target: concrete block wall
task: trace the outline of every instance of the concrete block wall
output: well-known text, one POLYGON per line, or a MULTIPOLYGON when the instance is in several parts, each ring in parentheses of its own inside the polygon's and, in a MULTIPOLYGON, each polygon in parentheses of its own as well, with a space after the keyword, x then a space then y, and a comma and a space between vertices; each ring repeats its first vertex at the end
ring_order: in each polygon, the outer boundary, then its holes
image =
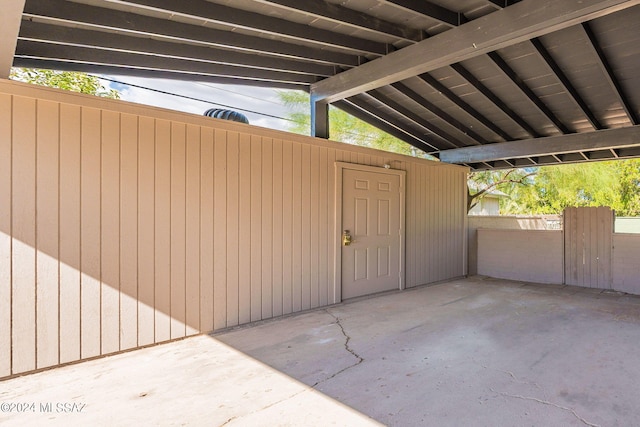
POLYGON ((613 258, 612 262, 613 266, 613 289, 619 291, 635 294, 640 294, 640 235, 636 234, 629 234, 613 233, 613 258))
MULTIPOLYGON (((564 235, 562 231, 489 229, 477 229, 477 274, 506 279, 539 283, 553 283, 557 284, 568 283, 563 273, 565 262, 564 235)), ((605 289, 611 289, 632 294, 640 295, 640 235, 635 234, 612 233, 613 247, 611 262, 612 277, 610 285, 606 283, 588 286, 605 289)))
POLYGON ((547 218, 559 221, 562 216, 492 216, 470 215, 468 217, 468 275, 474 275, 478 274, 478 243, 477 230, 482 228, 489 229, 531 230, 543 230, 547 229, 547 218))
POLYGON ((539 283, 563 283, 563 231, 529 230, 511 230, 477 229, 478 274, 510 280, 527 281, 539 283))

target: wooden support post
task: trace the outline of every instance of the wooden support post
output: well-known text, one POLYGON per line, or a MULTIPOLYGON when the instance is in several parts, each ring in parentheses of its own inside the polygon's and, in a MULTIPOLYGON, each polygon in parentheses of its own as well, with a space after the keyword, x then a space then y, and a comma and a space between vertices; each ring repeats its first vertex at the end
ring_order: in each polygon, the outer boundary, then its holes
POLYGON ((311 99, 311 135, 317 137, 327 139, 329 138, 329 116, 328 112, 329 108, 329 104, 322 102, 316 102, 313 96, 311 99))

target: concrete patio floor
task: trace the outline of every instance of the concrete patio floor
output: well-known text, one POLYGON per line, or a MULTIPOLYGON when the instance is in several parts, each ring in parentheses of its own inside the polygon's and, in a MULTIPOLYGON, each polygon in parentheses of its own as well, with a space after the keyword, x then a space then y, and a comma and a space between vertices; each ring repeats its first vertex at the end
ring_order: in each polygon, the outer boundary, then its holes
POLYGON ((393 425, 399 426, 628 426, 640 424, 640 297, 573 287, 536 285, 477 277, 366 298, 208 336, 199 336, 0 382, 0 425, 80 425, 327 426, 393 425), (28 404, 26 412, 17 412, 17 404, 28 404))

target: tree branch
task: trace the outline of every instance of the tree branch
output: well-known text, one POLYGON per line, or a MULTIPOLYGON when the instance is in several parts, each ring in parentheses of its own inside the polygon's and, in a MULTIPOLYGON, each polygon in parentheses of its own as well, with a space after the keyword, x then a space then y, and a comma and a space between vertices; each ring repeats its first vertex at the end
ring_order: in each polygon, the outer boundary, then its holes
POLYGON ((468 198, 467 200, 468 212, 479 203, 479 202, 484 196, 487 193, 500 185, 510 183, 525 185, 524 180, 529 177, 534 175, 538 172, 532 172, 525 175, 517 179, 512 179, 508 176, 517 169, 510 169, 500 180, 496 181, 479 191, 472 195, 468 186, 467 187, 468 198))

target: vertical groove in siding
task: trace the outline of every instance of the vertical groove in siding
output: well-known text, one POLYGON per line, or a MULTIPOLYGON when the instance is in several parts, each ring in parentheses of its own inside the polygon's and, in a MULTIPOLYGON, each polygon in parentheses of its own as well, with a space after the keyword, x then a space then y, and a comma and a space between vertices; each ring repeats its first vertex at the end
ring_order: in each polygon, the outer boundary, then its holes
POLYGON ((451 228, 451 216, 453 215, 451 203, 452 200, 450 190, 451 181, 450 183, 451 172, 447 170, 444 174, 444 180, 443 185, 444 195, 446 199, 444 205, 446 209, 444 217, 445 222, 444 225, 444 236, 445 243, 444 247, 447 254, 444 264, 445 268, 444 273, 445 276, 450 277, 451 271, 451 246, 453 242, 450 236, 451 228))
POLYGON ((411 256, 413 252, 411 249, 412 241, 411 237, 412 229, 411 221, 413 217, 412 212, 412 189, 413 185, 411 180, 413 173, 411 165, 404 165, 403 169, 406 171, 405 186, 405 204, 404 208, 405 222, 405 227, 404 234, 405 238, 403 252, 404 250, 404 263, 403 267, 405 276, 405 287, 409 288, 413 286, 413 272, 411 268, 412 261, 411 260, 411 256))
POLYGON ((293 146, 291 142, 285 140, 283 143, 283 159, 282 163, 283 169, 283 196, 282 215, 283 231, 282 236, 283 258, 282 263, 283 267, 283 281, 282 300, 283 314, 290 314, 293 310, 293 259, 294 255, 293 250, 293 160, 293 146))
POLYGON ((243 216, 242 227, 247 233, 243 238, 242 247, 248 249, 246 254, 242 257, 247 264, 243 269, 247 276, 242 282, 242 286, 246 286, 245 295, 247 315, 241 322, 245 323, 251 320, 261 320, 262 302, 262 273, 261 269, 262 247, 261 219, 262 209, 262 147, 260 138, 251 138, 246 134, 246 152, 245 156, 250 163, 250 169, 243 175, 251 178, 247 192, 243 197, 248 204, 244 209, 246 216, 243 216))
POLYGON ((252 136, 252 140, 255 139, 260 143, 262 151, 262 177, 261 182, 262 186, 261 191, 262 196, 261 215, 261 280, 260 299, 256 294, 261 310, 260 319, 269 318, 273 316, 273 306, 272 299, 273 295, 272 280, 272 245, 273 231, 272 227, 273 215, 273 141, 269 138, 261 138, 257 136, 252 136))
POLYGON ((36 163, 37 176, 36 181, 36 242, 37 248, 36 257, 36 306, 37 368, 53 366, 59 363, 58 349, 59 345, 59 301, 59 208, 58 204, 59 190, 59 107, 57 103, 49 101, 38 101, 37 106, 36 138, 37 142, 36 163))
POLYGON ((336 149, 330 148, 327 153, 328 197, 327 210, 328 226, 326 231, 327 245, 327 263, 328 273, 327 278, 328 282, 327 297, 329 304, 336 303, 335 263, 336 255, 335 248, 336 240, 340 238, 336 234, 336 214, 335 216, 336 202, 335 198, 336 190, 335 173, 336 149))
POLYGON ((155 120, 140 116, 138 127, 138 154, 137 175, 138 184, 137 238, 138 246, 137 281, 138 299, 137 306, 138 322, 138 345, 147 345, 156 342, 155 331, 155 255, 156 239, 155 235, 156 219, 156 192, 155 188, 156 148, 155 120))
MULTIPOLYGON (((283 257, 283 230, 284 226, 283 219, 283 144, 282 140, 273 140, 273 176, 272 225, 273 234, 271 250, 273 255, 272 264, 272 301, 273 317, 283 315, 283 294, 284 280, 283 257)), ((290 225, 286 224, 287 228, 290 225)))
POLYGON ((584 264, 583 260, 584 250, 584 245, 582 239, 584 231, 584 211, 576 209, 576 223, 577 227, 576 242, 576 263, 578 274, 578 282, 577 282, 580 286, 584 286, 584 264))
POLYGON ((320 265, 319 253, 322 250, 320 240, 320 228, 322 225, 320 222, 320 199, 322 192, 320 181, 320 151, 318 147, 312 146, 310 159, 311 163, 311 231, 311 307, 316 307, 320 306, 320 269, 325 267, 320 265))
POLYGON ((256 223, 260 220, 259 215, 254 209, 258 199, 259 173, 260 169, 249 134, 242 134, 239 142, 240 158, 240 190, 239 204, 240 214, 239 247, 240 253, 239 264, 239 300, 241 304, 239 314, 239 323, 246 323, 252 320, 260 320, 260 303, 259 294, 254 296, 256 270, 258 269, 253 262, 260 259, 260 254, 254 253, 258 246, 255 242, 254 232, 258 230, 256 223))
POLYGON ((418 217, 417 222, 418 235, 417 233, 419 253, 418 255, 419 275, 418 284, 423 284, 432 281, 432 276, 437 267, 434 263, 434 251, 431 250, 430 245, 433 246, 436 242, 434 233, 433 224, 435 217, 431 208, 435 202, 432 192, 435 184, 429 169, 419 167, 416 172, 418 183, 418 188, 417 195, 419 206, 417 213, 418 217))
MULTIPOLYGON (((226 306, 227 314, 227 326, 234 326, 239 324, 239 232, 240 224, 239 219, 240 215, 239 208, 239 134, 236 132, 227 132, 227 139, 227 238, 226 242, 227 250, 227 279, 226 283, 227 289, 227 302, 226 306)), ((245 245, 246 241, 241 244, 245 245)))
POLYGON ((457 190, 456 192, 457 175, 455 171, 449 170, 449 197, 451 209, 449 219, 449 232, 448 239, 450 243, 449 266, 450 264, 450 277, 461 275, 456 267, 459 257, 455 257, 455 254, 462 254, 458 247, 459 239, 456 238, 457 235, 456 224, 460 222, 459 212, 457 202, 457 190))
POLYGON ((407 239, 405 260, 409 285, 413 287, 418 285, 417 274, 416 270, 417 266, 416 228, 415 224, 417 219, 416 208, 417 194, 416 190, 417 184, 416 179, 416 175, 418 168, 413 164, 409 164, 407 168, 407 197, 406 201, 407 211, 407 215, 406 219, 407 229, 405 235, 407 239))
POLYGON ((413 267, 415 271, 415 286, 421 285, 426 281, 424 277, 423 266, 428 260, 430 254, 422 252, 422 246, 423 238, 427 238, 425 227, 432 219, 431 212, 423 210, 424 204, 422 196, 423 192, 423 186, 421 180, 422 168, 416 165, 413 176, 415 186, 413 194, 415 203, 413 211, 414 219, 414 236, 413 234, 414 243, 413 247, 415 252, 414 259, 415 263, 413 267))
POLYGON ((431 249, 437 242, 435 233, 434 223, 437 219, 432 208, 436 202, 433 191, 437 184, 434 180, 430 169, 419 167, 417 172, 418 186, 418 191, 417 195, 419 202, 419 209, 417 213, 419 216, 417 227, 419 231, 418 236, 419 257, 418 261, 419 267, 419 279, 418 284, 423 284, 433 281, 433 275, 438 267, 435 263, 438 261, 434 258, 436 252, 431 249))
POLYGON ((427 169, 420 167, 420 190, 417 196, 421 206, 418 213, 424 219, 418 220, 418 228, 424 229, 424 233, 419 235, 421 251, 419 276, 420 274, 419 284, 433 282, 437 268, 436 251, 431 250, 430 248, 437 245, 437 237, 434 225, 437 220, 434 208, 437 204, 435 189, 437 184, 435 177, 431 169, 427 169), (428 251, 425 253, 422 247, 428 243, 428 251), (427 267, 428 271, 424 272, 427 267))
POLYGON ((416 270, 417 266, 416 229, 415 225, 417 216, 416 213, 416 188, 417 184, 415 176, 417 169, 414 164, 407 165, 407 198, 406 200, 407 212, 405 220, 407 227, 405 236, 407 240, 405 260, 408 278, 408 284, 412 287, 418 285, 417 280, 418 276, 416 270))
POLYGON ((201 230, 200 239, 200 329, 204 333, 213 331, 214 327, 214 213, 214 160, 213 128, 202 128, 201 132, 200 157, 200 196, 201 200, 200 211, 200 226, 201 230))
POLYGON ((214 226, 214 329, 219 329, 227 326, 227 312, 226 308, 227 294, 226 290, 227 282, 227 253, 226 248, 227 230, 227 135, 224 130, 216 129, 214 133, 214 226))
POLYGON ((303 239, 302 220, 302 159, 301 146, 295 142, 293 145, 293 156, 292 160, 293 168, 293 212, 292 249, 293 269, 292 282, 292 311, 294 312, 302 310, 302 280, 303 276, 302 263, 302 243, 303 239))
POLYGON ((311 221, 311 191, 310 182, 311 178, 310 149, 310 145, 304 144, 301 148, 302 153, 301 158, 302 173, 301 180, 302 202, 301 217, 301 234, 300 232, 302 259, 301 306, 302 310, 311 308, 311 221))
MULTIPOLYGON (((456 223, 457 224, 457 231, 458 233, 461 226, 465 232, 464 237, 458 240, 459 250, 459 256, 460 258, 457 264, 457 268, 461 275, 466 275, 465 269, 467 252, 465 242, 468 236, 467 221, 466 216, 458 214, 456 223)), ((459 212, 465 212, 465 208, 463 204, 463 195, 462 174, 456 172, 456 184, 454 188, 457 206, 456 211, 459 212)))
POLYGON ((418 183, 416 177, 419 168, 414 164, 410 164, 407 168, 407 197, 406 201, 407 215, 405 220, 407 225, 406 237, 407 241, 407 248, 405 258, 407 273, 411 280, 407 282, 413 287, 418 285, 418 251, 417 220, 418 216, 417 213, 419 200, 416 196, 418 193, 417 189, 418 183))
POLYGON ((463 256, 461 260, 461 271, 463 275, 467 275, 468 261, 467 255, 468 253, 468 218, 466 208, 466 195, 467 193, 466 188, 467 184, 466 184, 468 175, 466 171, 459 172, 460 179, 460 183, 458 190, 460 193, 460 202, 461 228, 462 226, 461 233, 463 256))
POLYGON ((441 199, 441 220, 440 224, 441 234, 441 246, 442 250, 440 256, 440 276, 437 280, 442 280, 442 278, 446 276, 449 266, 449 239, 447 238, 448 230, 448 226, 450 210, 449 199, 447 192, 448 189, 446 177, 448 176, 448 171, 445 170, 441 175, 439 187, 441 192, 440 201, 441 199))
POLYGON ((595 215, 592 215, 591 244, 590 251, 591 249, 591 261, 592 265, 591 272, 591 287, 603 287, 604 283, 602 283, 601 277, 603 273, 603 269, 601 267, 600 260, 604 261, 606 259, 604 254, 601 249, 603 245, 605 237, 604 230, 604 221, 602 208, 596 208, 595 215))
POLYGON ((155 310, 155 339, 157 343, 171 339, 170 324, 171 300, 170 302, 171 284, 171 220, 171 153, 170 122, 163 120, 157 120, 155 124, 156 147, 155 156, 155 276, 154 306, 155 310))
POLYGON ((138 116, 123 113, 121 117, 120 152, 120 238, 119 244, 120 266, 120 349, 130 349, 138 346, 138 332, 140 328, 138 321, 138 303, 139 298, 138 289, 138 232, 137 221, 139 208, 138 203, 138 143, 139 131, 138 116))
POLYGON ((588 244, 587 254, 588 252, 588 257, 586 267, 586 280, 585 282, 589 287, 594 288, 598 287, 597 278, 597 266, 593 252, 597 248, 598 236, 598 218, 597 207, 595 210, 586 212, 587 214, 587 228, 589 240, 584 242, 588 244))
POLYGON ((444 237, 445 229, 446 215, 445 210, 447 209, 443 186, 443 175, 447 173, 444 171, 435 175, 436 198, 437 208, 434 206, 437 221, 434 225, 437 236, 437 244, 436 259, 435 265, 437 266, 436 275, 433 279, 433 281, 438 281, 444 278, 444 272, 446 264, 446 259, 449 255, 444 249, 446 246, 446 241, 444 237))
POLYGON ((12 219, 11 211, 12 207, 12 145, 14 141, 12 133, 12 122, 13 118, 12 105, 12 96, 0 93, 0 327, 0 377, 11 375, 11 349, 12 329, 11 325, 12 313, 12 283, 11 264, 12 256, 11 243, 12 229, 11 225, 12 219))
POLYGON ((312 146, 310 149, 310 189, 309 193, 310 199, 310 269, 310 307, 314 308, 319 306, 319 259, 318 255, 320 243, 319 240, 319 200, 320 193, 319 176, 319 152, 318 147, 312 146))
POLYGON ((14 111, 12 128, 14 141, 12 153, 12 274, 12 360, 13 374, 36 369, 36 276, 35 272, 36 258, 36 231, 35 227, 36 175, 36 101, 15 96, 14 101, 14 111))
POLYGON ((419 215, 417 222, 418 255, 419 277, 418 284, 423 284, 431 281, 430 276, 437 267, 434 264, 433 253, 427 245, 431 245, 435 244, 435 237, 433 234, 432 224, 435 219, 433 213, 429 207, 436 201, 428 197, 434 185, 429 169, 419 167, 416 172, 418 183, 417 199, 419 204, 417 215, 419 215))
POLYGON ((200 319, 200 303, 201 295, 200 291, 201 233, 200 223, 201 207, 201 174, 200 170, 201 164, 201 130, 199 126, 188 125, 186 131, 186 256, 185 293, 185 311, 186 335, 198 334, 201 330, 200 319))
POLYGON ((81 120, 81 218, 80 222, 81 244, 81 284, 80 288, 81 332, 81 359, 99 355, 101 347, 101 288, 100 284, 101 276, 101 205, 100 196, 101 174, 101 128, 100 111, 92 108, 83 108, 81 120))
POLYGON ((332 226, 328 219, 328 207, 329 203, 324 202, 329 200, 330 194, 328 187, 328 173, 329 175, 328 150, 326 147, 320 147, 318 156, 319 170, 318 182, 319 180, 318 201, 317 207, 318 213, 318 237, 319 241, 318 252, 318 265, 319 269, 318 282, 318 306, 324 306, 328 304, 329 286, 329 267, 332 262, 328 257, 328 243, 329 235, 327 231, 331 230, 332 226))
POLYGON ((186 124, 171 122, 171 154, 170 158, 171 170, 171 210, 170 231, 171 243, 170 247, 171 257, 170 292, 170 335, 171 339, 184 337, 186 332, 185 294, 186 288, 186 155, 186 124))
POLYGON ((446 266, 445 273, 446 277, 451 277, 451 249, 453 242, 451 234, 451 220, 453 215, 455 214, 451 205, 451 171, 447 170, 444 175, 445 179, 443 185, 445 189, 446 204, 445 202, 446 209, 444 235, 446 243, 445 247, 447 254, 445 265, 446 266))
POLYGON ((100 241, 101 252, 100 259, 101 282, 100 287, 101 298, 100 296, 101 341, 100 354, 112 353, 120 350, 119 339, 119 317, 120 267, 119 263, 120 219, 120 205, 119 201, 120 177, 119 163, 120 159, 120 117, 118 113, 102 111, 101 116, 101 172, 99 193, 101 198, 100 208, 101 212, 100 241))
POLYGON ((447 255, 444 264, 445 268, 443 272, 443 277, 450 277, 451 271, 451 246, 453 242, 450 236, 451 226, 451 217, 453 213, 451 203, 452 199, 450 191, 450 183, 449 179, 451 174, 447 169, 443 175, 443 179, 444 203, 446 209, 444 213, 444 234, 443 232, 444 245, 447 255))
POLYGON ((453 171, 450 172, 451 178, 450 188, 451 194, 450 196, 452 203, 451 233, 450 238, 452 242, 452 254, 461 254, 456 258, 451 257, 452 273, 458 275, 460 274, 458 267, 459 258, 462 253, 459 247, 459 239, 456 239, 457 234, 456 225, 460 221, 458 200, 457 195, 458 174, 453 171))
POLYGON ((430 212, 428 224, 427 225, 429 232, 428 238, 424 240, 424 244, 429 245, 429 263, 424 263, 430 267, 428 272, 426 272, 425 277, 428 282, 434 282, 438 280, 440 268, 442 268, 440 262, 441 247, 440 242, 440 229, 441 219, 440 210, 442 207, 442 202, 439 192, 439 175, 432 170, 423 170, 429 176, 428 189, 421 196, 425 201, 425 207, 430 212))
POLYGON ((80 279, 80 238, 81 234, 80 225, 80 198, 81 190, 80 172, 81 168, 80 123, 81 109, 75 106, 69 106, 62 104, 60 108, 59 185, 59 228, 60 238, 59 249, 60 263, 59 326, 60 330, 59 343, 59 358, 60 364, 80 360, 80 279))
POLYGON ((614 228, 615 212, 603 207, 601 210, 603 216, 602 221, 604 222, 601 236, 602 236, 601 241, 604 247, 600 250, 603 255, 600 259, 605 259, 605 264, 602 266, 604 270, 600 279, 601 287, 605 287, 609 289, 613 288, 613 264, 614 260, 613 247, 614 228))
POLYGON ((439 192, 440 188, 439 175, 430 169, 421 168, 426 179, 423 179, 424 188, 420 196, 423 200, 424 210, 430 212, 429 218, 425 226, 428 231, 426 236, 422 240, 428 255, 428 262, 423 262, 423 274, 422 282, 434 282, 438 280, 439 272, 442 268, 441 264, 440 255, 443 252, 440 240, 440 231, 442 202, 439 192))

